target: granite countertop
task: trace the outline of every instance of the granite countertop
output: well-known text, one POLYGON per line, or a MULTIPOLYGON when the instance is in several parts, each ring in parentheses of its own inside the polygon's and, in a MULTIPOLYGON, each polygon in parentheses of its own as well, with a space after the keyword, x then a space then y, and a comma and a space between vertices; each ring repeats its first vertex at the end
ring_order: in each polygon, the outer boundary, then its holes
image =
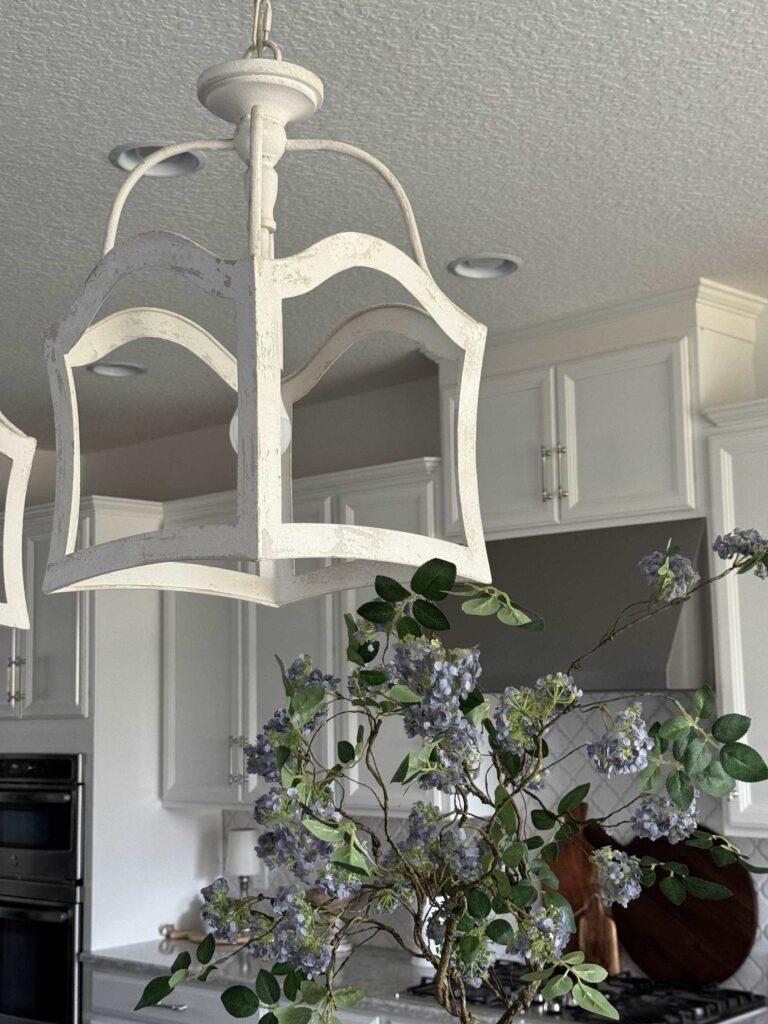
MULTIPOLYGON (((433 1021, 437 1024, 444 1024, 450 1018, 444 1010, 429 998, 408 996, 404 990, 420 981, 425 969, 398 949, 367 946, 358 950, 350 960, 339 978, 339 984, 363 987, 368 995, 352 1009, 355 1014, 385 1015, 403 1020, 433 1021)), ((183 941, 158 940, 82 953, 80 961, 97 969, 134 973, 147 979, 167 971, 177 955, 185 950, 191 953, 194 962, 196 944, 183 941)), ((205 984, 212 988, 222 989, 230 985, 253 983, 260 968, 267 965, 244 953, 232 959, 212 974, 205 984)), ((499 1017, 499 1012, 476 1007, 476 1016, 482 1021, 493 1022, 499 1017)), ((227 949, 219 945, 216 956, 221 956, 227 949)))

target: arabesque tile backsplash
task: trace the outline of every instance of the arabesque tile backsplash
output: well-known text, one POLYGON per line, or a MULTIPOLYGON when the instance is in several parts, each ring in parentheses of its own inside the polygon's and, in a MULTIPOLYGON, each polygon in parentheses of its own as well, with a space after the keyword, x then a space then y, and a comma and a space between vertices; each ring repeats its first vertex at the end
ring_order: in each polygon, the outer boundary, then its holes
MULTIPOLYGON (((546 790, 559 795, 577 783, 587 781, 591 783, 588 801, 591 814, 607 814, 635 793, 632 776, 608 779, 595 773, 588 765, 584 747, 600 729, 600 723, 595 717, 597 712, 592 715, 580 714, 567 715, 557 723, 548 736, 553 761, 572 748, 575 752, 553 768, 542 796, 546 801, 546 790)), ((758 901, 758 931, 750 955, 731 981, 732 985, 768 994, 768 875, 752 875, 758 901)), ((703 795, 698 801, 700 822, 717 831, 722 830, 722 816, 719 800, 703 795)), ((768 864, 768 838, 740 838, 737 843, 749 859, 768 864)), ((663 694, 643 698, 644 716, 648 722, 670 715, 663 694)), ((225 838, 230 829, 253 827, 252 817, 248 811, 226 811, 223 823, 225 838)), ((276 872, 270 872, 270 889, 282 884, 290 884, 292 877, 276 872)), ((594 693, 589 696, 596 701, 616 698, 616 693, 594 693)), ((616 837, 623 841, 629 838, 629 832, 619 830, 616 837)), ((626 966, 632 970, 632 964, 626 959, 626 966)))

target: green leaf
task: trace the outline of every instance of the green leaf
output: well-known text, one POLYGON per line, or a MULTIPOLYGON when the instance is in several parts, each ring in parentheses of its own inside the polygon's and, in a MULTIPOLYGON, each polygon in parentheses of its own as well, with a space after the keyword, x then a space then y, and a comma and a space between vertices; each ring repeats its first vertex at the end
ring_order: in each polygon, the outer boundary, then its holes
POLYGON ((531 812, 531 820, 535 828, 541 831, 546 831, 552 829, 558 821, 552 813, 547 810, 538 808, 531 812))
POLYGON ((689 874, 689 869, 687 865, 681 862, 668 861, 663 865, 666 870, 672 873, 685 876, 689 874))
POLYGON ((480 949, 480 937, 476 934, 463 935, 459 943, 459 949, 462 959, 467 963, 471 963, 477 955, 480 949))
POLYGON ((135 1011, 145 1007, 157 1005, 160 1001, 171 993, 168 976, 153 978, 146 986, 141 997, 134 1008, 135 1011))
POLYGON ((411 580, 411 587, 414 592, 429 600, 438 601, 443 600, 454 585, 456 578, 456 566, 442 559, 435 558, 428 561, 417 569, 411 580))
POLYGON ((197 947, 196 956, 199 963, 204 965, 209 963, 215 954, 216 945, 214 936, 211 934, 207 934, 197 947))
POLYGON ((368 686, 378 686, 389 682, 389 675, 381 669, 363 669, 358 672, 358 678, 361 685, 368 686))
POLYGON ((308 1007, 296 1006, 285 1006, 274 1009, 274 1014, 278 1024, 308 1024, 312 1017, 313 1013, 312 1009, 308 1007))
POLYGON ((335 824, 331 824, 314 819, 315 818, 303 817, 302 822, 303 826, 313 835, 322 841, 336 845, 343 841, 344 834, 335 824))
POLYGON ((360 616, 369 622, 376 624, 388 624, 394 616, 395 612, 394 606, 390 601, 377 600, 366 602, 356 610, 360 616))
POLYGON ((491 941, 500 945, 506 945, 511 942, 515 934, 514 930, 508 921, 502 918, 496 918, 486 925, 485 933, 491 941))
POLYGON ((713 736, 719 743, 730 743, 738 740, 745 735, 749 728, 752 720, 748 717, 740 714, 732 713, 719 717, 713 722, 711 730, 713 736))
POLYGON ((530 882, 522 881, 513 886, 510 891, 509 898, 514 905, 522 909, 534 901, 537 897, 537 890, 530 882))
POLYGON ((481 921, 486 919, 491 914, 491 901, 487 894, 481 889, 475 889, 470 891, 467 897, 467 912, 474 918, 481 921))
POLYGON ((660 890, 670 902, 677 906, 681 905, 685 899, 686 892, 684 883, 675 876, 666 876, 660 880, 659 885, 660 890))
POLYGON ((291 708, 294 713, 300 716, 303 721, 309 721, 317 712, 325 700, 326 693, 322 686, 311 685, 303 687, 295 693, 291 701, 291 708))
POLYGON ((208 963, 197 975, 196 980, 200 982, 205 982, 212 973, 218 969, 217 965, 212 963, 208 963))
POLYGON ((711 760, 710 748, 705 740, 701 738, 693 738, 688 743, 683 760, 684 767, 689 776, 697 774, 705 769, 711 760))
POLYGON ((354 745, 346 740, 340 740, 337 746, 337 752, 339 761, 343 764, 349 764, 354 761, 356 754, 354 745))
POLYGON ((451 627, 449 621, 440 609, 429 601, 418 599, 413 603, 413 614, 415 618, 424 628, 437 631, 447 630, 451 627))
POLYGON ((523 842, 513 842, 503 853, 502 858, 505 865, 513 871, 518 867, 525 857, 527 852, 527 848, 523 842))
POLYGON ((374 585, 378 597, 387 602, 394 603, 406 600, 410 596, 410 592, 397 581, 393 578, 381 575, 376 575, 374 585))
POLYGON ((726 773, 734 779, 741 781, 753 783, 768 780, 768 768, 760 754, 748 745, 736 742, 730 742, 720 749, 720 762, 726 773))
POLYGON ((183 951, 176 957, 170 969, 171 976, 180 970, 187 969, 191 966, 191 956, 189 952, 183 951))
POLYGON ((280 998, 280 988, 279 983, 275 977, 267 970, 261 969, 258 973, 255 984, 255 990, 256 994, 262 1002, 269 1005, 278 1003, 280 998))
POLYGON ((497 596, 491 594, 474 598, 463 602, 461 607, 465 614, 477 616, 487 616, 496 614, 502 606, 497 596))
POLYGON ((405 684, 397 683, 390 688, 387 692, 387 697, 402 704, 413 704, 422 702, 423 697, 415 692, 405 684))
POLYGON ((302 1000, 310 1005, 314 1005, 320 1002, 327 994, 327 990, 311 980, 306 980, 301 985, 301 992, 302 1000))
POLYGON ((613 1020, 619 1020, 619 1013, 599 990, 577 983, 572 990, 573 999, 579 1006, 588 1011, 613 1020))
POLYGON ((724 867, 736 862, 739 856, 733 851, 722 846, 713 846, 710 853, 713 861, 718 867, 724 867))
POLYGON ((590 783, 584 783, 573 788, 562 797, 558 804, 558 815, 565 815, 577 807, 586 797, 590 789, 590 783))
POLYGON ((567 994, 573 988, 573 980, 567 973, 556 975, 540 990, 544 999, 549 999, 567 994))
POLYGON ((653 791, 657 789, 661 781, 661 767, 657 764, 649 764, 647 767, 639 772, 636 777, 639 788, 643 791, 653 791))
POLYGON ((707 719, 714 713, 715 707, 715 695, 711 686, 704 684, 694 693, 694 708, 696 715, 700 718, 707 719))
POLYGON ((707 766, 697 777, 696 781, 702 790, 711 795, 718 797, 725 796, 732 791, 735 786, 734 780, 727 774, 719 761, 712 761, 707 766))
POLYGON ((334 1001, 337 1008, 341 1010, 347 1009, 359 1003, 365 996, 365 989, 358 987, 345 987, 335 991, 334 996, 334 1001))
POLYGON ((408 782, 412 778, 414 773, 417 769, 416 758, 413 752, 409 752, 404 758, 399 765, 392 777, 391 782, 404 783, 408 782))
POLYGON ((768 866, 760 866, 749 863, 748 861, 743 858, 739 860, 741 864, 748 872, 756 874, 768 874, 768 866))
POLYGON ((677 715, 668 719, 661 724, 658 730, 659 738, 665 741, 669 741, 682 732, 687 732, 690 727, 690 722, 687 716, 677 715))
POLYGON ((259 1010, 259 1000, 254 992, 248 987, 241 985, 236 985, 225 989, 221 996, 221 1001, 229 1015, 238 1018, 246 1018, 254 1015, 259 1010))
POLYGON ((549 967, 527 972, 519 976, 523 980, 529 981, 542 980, 548 978, 552 975, 555 969, 554 965, 549 967))
POLYGON ((513 627, 535 631, 542 631, 545 625, 543 618, 536 613, 525 609, 521 606, 511 602, 504 605, 497 614, 497 618, 504 624, 513 627))
POLYGON ((188 976, 188 968, 180 968, 172 973, 168 981, 169 988, 173 990, 180 984, 187 980, 188 976))
POLYGON ((417 637, 422 635, 422 628, 416 620, 408 616, 404 616, 398 620, 396 627, 396 631, 399 638, 404 641, 408 636, 417 637))
POLYGON ((694 790, 691 781, 685 772, 681 771, 676 771, 669 774, 666 783, 667 792, 672 800, 680 809, 685 810, 689 807, 694 798, 694 790))
POLYGON ((561 959, 563 964, 572 965, 584 963, 585 957, 584 952, 580 950, 577 950, 564 956, 561 959))
POLYGON ((685 877, 684 882, 686 891, 695 897, 707 900, 725 900, 733 895, 731 890, 724 886, 695 876, 689 875, 685 877))
POLYGON ((259 1019, 259 1024, 278 1024, 278 1020, 274 1012, 270 1011, 265 1014, 259 1019))
POLYGON ((550 867, 543 859, 537 858, 530 863, 531 871, 537 877, 546 885, 556 889, 559 885, 559 880, 550 867))
POLYGON ((585 981, 593 983, 598 983, 603 981, 607 978, 608 974, 607 970, 600 965, 588 963, 574 966, 573 971, 581 981, 585 981))
POLYGON ((285 977, 283 983, 283 993, 285 997, 292 1002, 296 1000, 299 990, 299 981, 295 971, 291 970, 285 977))

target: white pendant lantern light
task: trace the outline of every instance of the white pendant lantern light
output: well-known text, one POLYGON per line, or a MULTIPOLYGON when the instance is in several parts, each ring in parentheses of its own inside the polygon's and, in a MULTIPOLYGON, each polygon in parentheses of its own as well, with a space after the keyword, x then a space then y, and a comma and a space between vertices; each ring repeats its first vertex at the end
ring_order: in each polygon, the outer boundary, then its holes
POLYGON ((53 534, 45 588, 47 592, 129 587, 172 589, 221 595, 275 605, 363 584, 379 571, 394 575, 436 557, 454 562, 461 577, 490 582, 480 516, 475 459, 476 411, 486 329, 454 305, 436 284, 429 272, 410 203, 398 181, 380 161, 354 146, 326 140, 288 140, 285 127, 308 119, 323 103, 323 84, 310 70, 287 62, 270 36, 270 0, 256 2, 254 41, 244 58, 210 68, 198 78, 198 96, 208 110, 235 127, 232 138, 192 141, 159 149, 135 167, 119 191, 108 222, 103 255, 68 314, 46 333, 46 342, 57 435, 57 482, 53 534), (455 444, 459 502, 463 518, 465 544, 359 525, 291 522, 289 445, 292 407, 351 346, 381 331, 411 338, 431 359, 460 361, 455 444), (237 515, 234 523, 163 530, 76 549, 80 493, 80 461, 77 404, 72 370, 99 361, 133 339, 147 337, 176 344, 193 353, 237 393, 237 515), (409 235, 413 256, 379 238, 353 231, 332 235, 293 255, 276 258, 274 209, 278 185, 276 166, 282 156, 329 150, 362 161, 376 170, 396 195, 409 235), (159 230, 117 241, 121 213, 134 186, 163 159, 189 152, 236 154, 246 164, 248 256, 237 259, 221 258, 180 235, 159 230), (399 282, 419 306, 385 305, 363 311, 337 327, 303 368, 283 379, 282 304, 355 267, 367 267, 399 282), (172 269, 209 294, 233 302, 237 326, 237 358, 204 329, 174 311, 133 307, 96 319, 108 294, 125 275, 150 268, 172 269), (325 568, 296 576, 294 559, 335 560, 325 568), (209 560, 225 561, 234 568, 210 566, 209 560), (249 572, 233 567, 247 562, 249 572))

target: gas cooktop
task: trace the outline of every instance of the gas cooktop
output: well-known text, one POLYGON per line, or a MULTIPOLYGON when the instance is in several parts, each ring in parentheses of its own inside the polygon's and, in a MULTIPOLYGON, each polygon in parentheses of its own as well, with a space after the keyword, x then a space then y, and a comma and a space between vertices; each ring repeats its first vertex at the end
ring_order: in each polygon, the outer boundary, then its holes
MULTIPOLYGON (((658 983, 623 973, 608 979, 598 986, 618 1010, 622 1024, 715 1024, 740 1020, 764 1012, 765 997, 735 989, 710 986, 689 988, 658 983)), ((576 1006, 568 996, 546 1001, 539 997, 527 1012, 527 1016, 559 1017, 573 1021, 605 1024, 605 1019, 576 1006)), ((509 960, 497 960, 493 969, 504 990, 513 993, 525 984, 519 977, 529 969, 523 965, 509 960)), ((488 986, 467 990, 468 1002, 491 1009, 502 1004, 488 986)), ((410 996, 429 997, 434 996, 434 978, 423 977, 421 983, 406 990, 410 996)))

